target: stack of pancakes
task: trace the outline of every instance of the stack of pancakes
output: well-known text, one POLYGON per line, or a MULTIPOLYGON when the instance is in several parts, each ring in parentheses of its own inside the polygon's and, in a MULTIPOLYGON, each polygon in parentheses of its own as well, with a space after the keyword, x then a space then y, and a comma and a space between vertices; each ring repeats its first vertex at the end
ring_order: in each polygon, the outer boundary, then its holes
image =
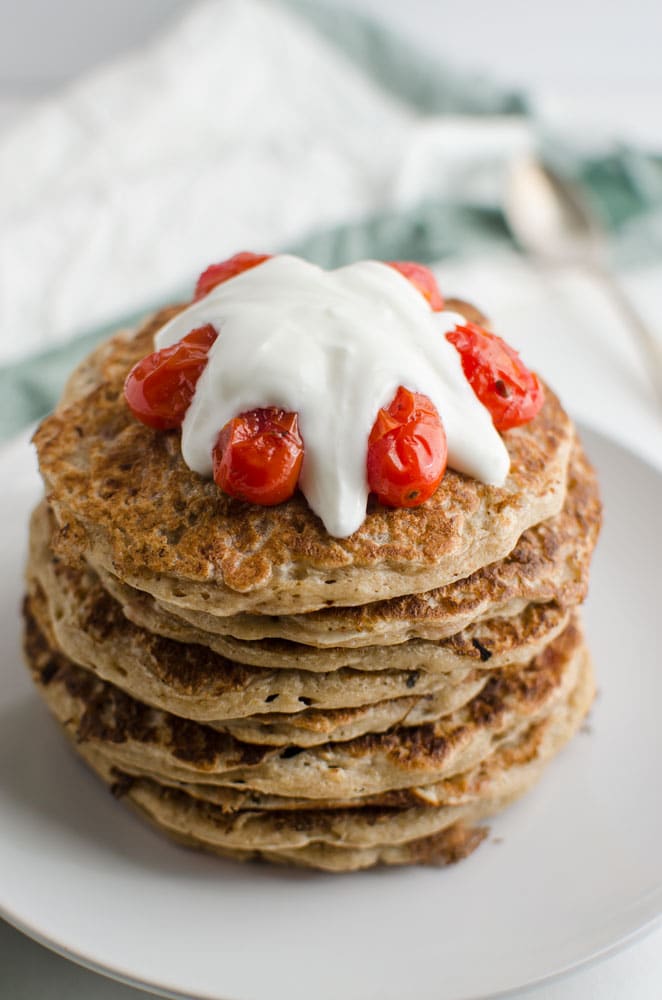
POLYGON ((595 693, 590 663, 576 609, 586 594, 589 562, 601 521, 597 485, 570 420, 551 391, 534 422, 503 434, 512 462, 504 488, 491 487, 449 470, 435 496, 417 509, 387 509, 373 504, 361 529, 346 540, 330 537, 300 495, 273 509, 248 505, 228 497, 184 466, 177 432, 156 432, 133 420, 122 398, 123 383, 130 366, 153 349, 153 333, 175 313, 164 309, 136 333, 120 334, 92 354, 73 375, 56 412, 43 423, 35 436, 47 497, 32 517, 25 648, 37 687, 81 756, 122 797, 175 839, 243 860, 256 857, 337 871, 374 865, 456 860, 468 854, 485 835, 478 823, 522 794, 578 728, 595 693))

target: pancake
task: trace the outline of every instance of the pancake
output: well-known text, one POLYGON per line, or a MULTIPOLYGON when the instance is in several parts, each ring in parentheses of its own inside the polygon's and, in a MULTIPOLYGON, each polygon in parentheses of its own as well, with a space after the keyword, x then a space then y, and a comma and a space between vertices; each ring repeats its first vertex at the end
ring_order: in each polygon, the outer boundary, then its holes
MULTIPOLYGON (((460 820, 456 820, 435 834, 398 843, 365 847, 347 847, 316 840, 296 847, 278 849, 232 848, 223 844, 223 837, 217 830, 218 814, 212 813, 209 807, 201 807, 186 798, 176 800, 168 790, 154 784, 139 786, 129 791, 127 800, 141 816, 170 838, 184 846, 200 849, 236 861, 261 861, 332 872, 349 872, 378 866, 423 864, 441 867, 462 860, 470 855, 488 835, 488 829, 470 826, 460 820)), ((490 815, 490 808, 483 806, 463 810, 471 814, 474 821, 490 815)), ((490 804, 493 812, 505 808, 512 799, 490 804)))
POLYGON ((209 724, 221 731, 228 733, 240 741, 261 745, 281 747, 295 746, 304 748, 322 745, 329 742, 345 742, 370 733, 383 733, 397 726, 402 728, 419 726, 436 721, 463 707, 480 693, 492 677, 489 673, 475 672, 462 682, 448 685, 441 690, 422 696, 399 698, 351 708, 330 710, 310 710, 295 714, 282 713, 227 720, 209 724))
POLYGON ((410 672, 362 673, 350 670, 339 670, 327 678, 322 673, 303 678, 295 671, 247 670, 236 664, 228 664, 205 649, 186 647, 158 638, 128 624, 111 598, 91 606, 85 599, 76 608, 81 618, 93 624, 73 631, 58 614, 61 606, 56 602, 54 616, 38 585, 34 586, 29 608, 43 631, 52 637, 51 643, 77 663, 91 668, 95 673, 148 704, 204 722, 243 741, 274 746, 309 746, 347 740, 371 732, 383 732, 395 725, 414 726, 434 720, 460 707, 477 695, 495 671, 468 668, 421 679, 410 672), (174 680, 179 680, 180 691, 174 691, 174 680), (272 711, 277 702, 280 710, 272 711))
MULTIPOLYGON (((318 809, 301 812, 253 812, 249 810, 229 816, 214 806, 146 778, 137 778, 126 785, 124 793, 162 826, 169 830, 192 833, 197 827, 196 838, 231 849, 284 850, 300 849, 314 843, 321 843, 346 848, 356 848, 402 842, 436 833, 460 820, 475 819, 489 802, 485 815, 512 798, 509 787, 504 794, 460 805, 431 808, 394 809, 366 806, 360 809, 318 809)), ((109 773, 101 758, 96 758, 94 768, 103 775, 109 773)), ((510 775, 515 781, 521 775, 511 771, 510 775)))
MULTIPOLYGON (((313 709, 304 704, 309 699, 295 698, 294 712, 269 712, 275 699, 270 702, 253 690, 255 702, 242 691, 229 691, 224 698, 206 699, 202 696, 186 699, 174 698, 166 686, 160 691, 155 684, 140 685, 141 671, 123 655, 127 644, 106 642, 98 646, 92 636, 82 631, 77 637, 75 662, 84 665, 91 662, 93 671, 146 703, 171 712, 185 702, 186 716, 230 734, 243 741, 272 746, 313 746, 332 741, 345 741, 370 732, 383 732, 395 725, 412 726, 435 720, 465 704, 478 693, 490 679, 490 672, 476 670, 460 671, 437 678, 437 687, 429 694, 407 695, 349 707, 313 709), (251 717, 232 718, 233 710, 251 717), (209 718, 210 704, 215 706, 209 718), (231 716, 222 718, 223 710, 231 716)), ((56 637, 61 631, 60 624, 54 620, 40 591, 36 589, 29 600, 30 611, 44 634, 50 636, 51 645, 63 650, 56 637)), ((188 648, 182 651, 170 649, 177 665, 186 662, 185 673, 193 685, 211 657, 207 651, 188 648)), ((156 646, 153 656, 163 668, 163 657, 158 656, 158 647, 169 644, 151 642, 148 635, 142 645, 156 646)), ((368 674, 364 679, 369 694, 379 693, 371 689, 380 675, 368 674)), ((333 675, 338 699, 344 700, 343 679, 333 675)), ((314 683, 319 687, 323 675, 314 675, 314 683)), ((278 678, 282 684, 288 680, 282 671, 278 678)), ((65 632, 65 654, 70 652, 65 632)), ((360 686, 361 678, 354 678, 354 687, 360 686)), ((286 693, 281 699, 284 708, 288 701, 286 693)), ((143 649, 143 662, 150 660, 143 649)))
MULTIPOLYGON (((467 664, 441 674, 412 671, 359 671, 344 667, 327 675, 297 670, 250 668, 229 661, 208 649, 171 641, 131 624, 89 570, 64 565, 48 548, 49 520, 43 505, 33 515, 28 576, 30 610, 54 647, 140 700, 182 716, 212 724, 226 720, 220 727, 252 742, 313 744, 386 729, 397 722, 411 725, 437 717, 469 701, 489 679, 488 667, 493 670, 532 659, 567 623, 568 613, 549 614, 546 629, 541 628, 545 615, 522 616, 519 648, 508 641, 499 649, 497 622, 483 636, 491 648, 468 641, 466 655, 453 654, 456 664, 467 664), (262 715, 247 728, 240 718, 262 715), (530 618, 536 626, 528 637, 525 629, 530 618)), ((512 640, 512 627, 504 631, 512 640)))
MULTIPOLYGON (((320 647, 275 638, 246 641, 216 632, 208 632, 183 618, 167 613, 148 595, 106 577, 107 588, 121 605, 123 613, 127 619, 149 631, 178 641, 205 645, 227 659, 252 666, 328 673, 346 668, 384 672, 390 670, 406 671, 410 673, 451 673, 470 664, 478 668, 488 663, 491 668, 507 664, 527 662, 568 623, 569 611, 553 601, 542 604, 529 604, 517 615, 486 619, 441 640, 406 640, 400 643, 387 645, 320 647)), ((409 686, 419 683, 409 677, 409 686)))
MULTIPOLYGON (((502 435, 512 465, 501 489, 449 470, 434 495, 418 508, 386 509, 370 499, 366 521, 350 538, 331 537, 300 495, 272 508, 238 502, 187 468, 181 456, 179 431, 156 432, 133 419, 123 399, 123 383, 132 365, 153 350, 154 333, 184 306, 173 306, 154 315, 135 331, 122 331, 95 350, 73 373, 55 413, 42 422, 34 438, 48 497, 32 515, 24 608, 26 658, 38 691, 75 750, 120 799, 175 841, 231 858, 263 860, 331 871, 349 871, 380 864, 451 863, 469 855, 487 834, 479 824, 527 791, 578 728, 594 696, 593 674, 576 609, 584 598, 601 516, 596 479, 571 423, 551 389, 535 419, 502 435)), ((484 326, 485 317, 460 301, 454 308, 484 326)))
POLYGON ((491 487, 449 470, 433 497, 417 509, 387 509, 373 503, 362 527, 347 539, 331 538, 299 494, 280 506, 265 508, 233 500, 184 466, 177 432, 156 432, 134 420, 123 401, 122 386, 130 366, 153 349, 153 335, 174 313, 173 308, 158 313, 133 335, 119 334, 92 355, 72 378, 59 409, 42 423, 34 437, 49 498, 60 527, 57 540, 60 553, 71 561, 83 554, 96 566, 172 605, 225 617, 249 611, 265 614, 301 613, 333 605, 353 605, 444 586, 506 556, 526 528, 558 513, 564 500, 567 466, 573 435, 572 424, 550 389, 540 414, 527 425, 505 432, 503 438, 511 458, 511 472, 503 488, 491 487))
POLYGON ((321 843, 345 849, 397 844, 434 835, 459 821, 469 824, 497 812, 531 787, 540 777, 545 765, 573 736, 588 711, 594 691, 589 659, 585 653, 577 682, 568 698, 530 738, 528 734, 494 761, 490 760, 459 780, 465 787, 464 795, 436 807, 422 806, 401 809, 366 805, 360 809, 311 810, 304 813, 247 811, 231 816, 180 791, 174 791, 147 779, 138 779, 126 789, 132 801, 142 807, 160 825, 176 830, 195 830, 200 841, 231 848, 290 849, 321 843), (198 826, 200 815, 204 822, 198 826))
MULTIPOLYGON (((585 651, 578 683, 568 699, 560 702, 544 718, 528 727, 524 734, 512 741, 506 741, 474 768, 427 786, 406 788, 353 799, 325 799, 322 804, 325 809, 360 809, 366 806, 380 806, 392 808, 433 807, 467 804, 486 794, 486 788, 493 786, 500 773, 511 768, 548 760, 573 734, 590 707, 595 691, 589 659, 585 651)), ((225 813, 319 809, 319 800, 262 794, 253 790, 182 782, 162 776, 158 784, 184 792, 189 796, 218 807, 225 813)), ((115 794, 122 795, 136 778, 148 777, 140 767, 132 766, 130 772, 109 768, 104 758, 87 745, 76 745, 85 759, 108 777, 112 773, 116 785, 115 794)))
MULTIPOLYGON (((453 635, 473 623, 496 617, 509 617, 520 613, 528 604, 554 602, 564 607, 574 606, 583 600, 587 590, 590 561, 601 523, 601 507, 595 474, 578 442, 574 444, 570 465, 566 501, 560 513, 526 531, 506 558, 476 572, 469 577, 435 590, 352 607, 332 607, 308 614, 275 616, 245 614, 228 617, 193 611, 165 602, 157 602, 159 612, 170 619, 180 617, 203 632, 220 632, 248 642, 269 637, 282 638, 302 644, 339 647, 369 646, 401 643, 413 638, 437 640, 453 635)), ((114 575, 99 570, 104 586, 128 607, 133 596, 114 575)))
MULTIPOLYGON (((434 860, 433 844, 440 848, 446 841, 442 834, 453 829, 470 831, 472 824, 503 808, 529 788, 538 779, 545 764, 575 732, 589 706, 594 690, 589 660, 582 646, 574 685, 543 720, 527 728, 518 741, 504 745, 472 771, 445 782, 447 793, 441 804, 400 808, 364 804, 360 809, 314 808, 307 811, 246 809, 231 815, 215 804, 150 778, 130 775, 118 770, 85 739, 77 746, 85 759, 110 785, 156 825, 181 841, 241 859, 259 857, 332 870, 350 870, 378 863, 405 863, 434 860)), ((46 662, 33 645, 35 674, 42 677, 46 662)), ((439 850, 439 861, 458 860, 439 850)), ((481 841, 479 836, 470 838, 474 847, 481 841)))
MULTIPOLYGON (((249 855, 193 843, 175 835, 176 839, 191 846, 199 846, 225 857, 231 857, 235 860, 259 860, 331 872, 348 872, 379 866, 424 864, 439 867, 455 863, 469 856, 487 836, 487 829, 468 827, 463 823, 458 822, 438 834, 401 844, 359 849, 341 848, 324 844, 313 844, 303 848, 286 851, 263 851, 249 855)), ((166 831, 172 836, 172 831, 166 831)))
POLYGON ((358 797, 406 787, 431 784, 470 768, 550 712, 574 686, 584 653, 581 631, 574 622, 529 665, 517 671, 497 673, 467 705, 434 723, 364 736, 342 743, 330 743, 307 749, 288 747, 284 750, 242 742, 213 728, 149 707, 79 667, 51 647, 27 609, 26 653, 41 691, 54 714, 79 743, 85 743, 121 771, 134 764, 158 781, 160 774, 175 780, 226 786, 244 785, 264 793, 317 799, 358 797))
POLYGON ((65 652, 72 660, 145 702, 191 719, 208 722, 259 714, 307 713, 312 705, 330 712, 355 708, 417 694, 451 692, 460 685, 480 683, 486 672, 469 669, 418 677, 415 673, 393 671, 365 673, 345 668, 326 675, 283 670, 274 671, 246 667, 226 661, 206 648, 174 643, 128 625, 122 617, 118 606, 107 597, 103 604, 82 602, 78 609, 80 620, 88 628, 74 627, 58 616, 61 606, 57 600, 50 605, 38 583, 30 580, 30 610, 43 632, 51 637, 51 646, 65 652))

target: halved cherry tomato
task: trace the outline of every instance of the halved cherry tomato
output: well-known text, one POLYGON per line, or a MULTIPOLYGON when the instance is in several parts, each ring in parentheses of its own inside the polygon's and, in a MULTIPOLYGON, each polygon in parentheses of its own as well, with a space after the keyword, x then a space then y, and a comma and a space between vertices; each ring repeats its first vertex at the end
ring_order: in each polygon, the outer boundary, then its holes
POLYGON ((147 356, 137 363, 128 374, 124 388, 125 399, 133 415, 143 423, 157 430, 171 429, 180 427, 194 394, 197 382, 206 365, 209 350, 218 335, 213 326, 207 325, 194 330, 175 344, 147 356))
POLYGON ((519 426, 532 420, 544 404, 544 390, 538 378, 521 360, 518 353, 498 336, 473 323, 467 323, 446 334, 447 339, 454 345, 460 354, 464 373, 479 400, 491 413, 496 430, 503 431, 519 426))
POLYGON ((199 277, 196 285, 194 299, 196 301, 205 296, 218 285, 252 268, 269 259, 271 255, 261 255, 248 252, 241 252, 227 260, 219 263, 210 265, 199 277))
POLYGON ((434 276, 430 270, 419 263, 406 261, 389 261, 388 264, 407 278, 426 299, 433 311, 442 311, 444 307, 444 301, 434 276))
POLYGON ((445 472, 447 460, 447 446, 445 432, 437 410, 427 396, 412 392, 401 386, 387 409, 380 409, 369 438, 367 463, 368 483, 382 505, 397 507, 414 507, 420 505, 434 493, 445 472))
POLYGON ((297 414, 270 407, 246 412, 231 420, 222 428, 212 453, 214 481, 223 491, 234 497, 248 502, 271 506, 289 499, 296 489, 304 452, 303 442, 299 432, 297 414))

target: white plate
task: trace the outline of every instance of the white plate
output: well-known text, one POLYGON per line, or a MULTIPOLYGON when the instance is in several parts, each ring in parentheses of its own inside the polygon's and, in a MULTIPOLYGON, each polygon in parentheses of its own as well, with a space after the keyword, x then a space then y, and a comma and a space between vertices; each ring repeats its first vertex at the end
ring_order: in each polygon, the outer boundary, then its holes
POLYGON ((616 947, 651 923, 662 913, 662 795, 661 791, 662 619, 662 476, 608 440, 587 432, 584 438, 601 475, 607 522, 595 561, 586 621, 599 676, 600 695, 588 727, 551 767, 539 787, 492 824, 492 835, 470 860, 450 869, 418 868, 333 876, 219 861, 169 844, 116 802, 71 753, 37 697, 20 662, 18 616, 27 513, 39 490, 30 453, 23 440, 0 452, 5 481, 0 499, 0 529, 4 556, 0 595, 3 678, 0 694, 0 913, 21 929, 71 958, 124 980, 179 996, 233 1000, 390 1000, 449 1000, 494 994, 542 980, 616 947))

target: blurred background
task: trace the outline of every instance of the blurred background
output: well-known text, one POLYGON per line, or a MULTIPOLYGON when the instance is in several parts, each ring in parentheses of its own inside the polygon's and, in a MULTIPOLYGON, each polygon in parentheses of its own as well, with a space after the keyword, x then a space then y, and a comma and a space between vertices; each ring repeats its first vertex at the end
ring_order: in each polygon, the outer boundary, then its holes
MULTIPOLYGON (((435 58, 442 58, 457 66, 485 72, 502 82, 573 107, 593 101, 593 114, 613 127, 616 134, 648 135, 653 143, 660 142, 660 109, 662 98, 662 67, 659 56, 662 11, 656 0, 633 0, 629 3, 605 3, 600 0, 560 0, 552 5, 532 4, 522 0, 503 0, 498 4, 468 5, 460 0, 410 0, 406 5, 393 0, 326 0, 326 6, 342 11, 360 12, 379 20, 435 58)), ((100 0, 60 0, 56 5, 39 0, 25 0, 20 4, 5 0, 0 5, 0 61, 4 98, 34 97, 46 93, 104 61, 142 44, 191 6, 188 0, 115 0, 111 5, 100 0)))
POLYGON ((652 0, 607 4, 591 0, 540 5, 511 0, 471 7, 456 0, 359 0, 351 5, 337 0, 117 0, 112 5, 96 0, 26 0, 19 5, 0 0, 0 435, 7 437, 51 407, 67 370, 107 330, 189 292, 196 273, 240 249, 299 252, 328 267, 359 257, 419 259, 435 266, 444 291, 471 299, 561 389, 575 416, 603 428, 654 461, 660 450, 659 409, 645 345, 608 287, 576 259, 552 246, 556 207, 519 190, 516 217, 540 221, 535 256, 519 254, 508 204, 513 169, 526 157, 546 160, 564 181, 576 182, 594 218, 607 235, 602 264, 614 269, 653 339, 662 327, 662 69, 657 50, 662 27, 662 7, 652 0), (589 369, 601 389, 593 398, 584 391, 589 369), (553 267, 540 259, 540 249, 553 251, 553 267), (604 406, 613 392, 619 405, 604 406))
MULTIPOLYGON (((491 315, 495 326, 558 388, 573 416, 619 440, 662 468, 661 406, 651 374, 650 350, 602 275, 607 269, 630 298, 653 343, 662 344, 662 4, 657 0, 557 0, 549 5, 520 0, 469 5, 465 0, 201 0, 20 0, 0 0, 0 437, 8 438, 50 408, 71 365, 109 330, 167 301, 187 296, 200 269, 239 250, 300 252, 330 267, 363 256, 422 259, 434 267, 443 291, 470 299, 491 315), (603 236, 600 270, 585 267, 584 251, 547 255, 513 238, 513 218, 535 219, 553 236, 560 222, 545 202, 511 211, 513 168, 531 160, 547 162, 564 182, 576 184, 603 236)), ((134 992, 84 974, 0 925, 0 995, 10 997, 129 997, 134 992)), ((662 939, 659 934, 617 960, 536 992, 536 996, 658 998, 662 993, 662 939)))

